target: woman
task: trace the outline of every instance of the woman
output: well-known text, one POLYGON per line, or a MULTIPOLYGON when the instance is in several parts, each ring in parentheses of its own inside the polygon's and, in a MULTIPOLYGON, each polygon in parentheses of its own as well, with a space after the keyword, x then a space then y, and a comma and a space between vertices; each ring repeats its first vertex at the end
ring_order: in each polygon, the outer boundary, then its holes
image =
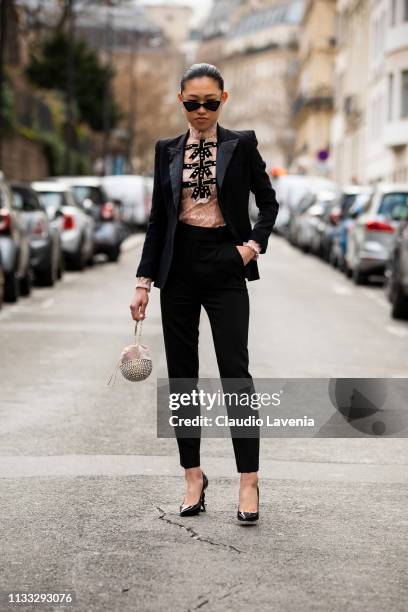
MULTIPOLYGON (((160 140, 156 143, 154 183, 151 212, 141 258, 136 274, 137 282, 130 308, 134 320, 144 320, 152 280, 159 289, 163 331, 169 379, 198 379, 198 331, 201 306, 205 308, 211 325, 218 366, 221 379, 231 378, 252 380, 248 370, 248 350, 249 300, 246 282, 259 279, 257 256, 266 252, 268 242, 279 208, 264 162, 259 154, 255 132, 251 130, 232 131, 222 127, 217 120, 228 97, 221 74, 215 66, 208 64, 193 64, 183 75, 178 99, 188 124, 188 131, 175 138, 160 140), (248 205, 250 189, 254 194, 259 213, 253 229, 249 220, 248 205)), ((232 439, 237 469, 240 474, 239 503, 237 517, 241 523, 255 523, 259 516, 258 470, 259 466, 259 430, 250 436, 232 439)), ((180 510, 180 516, 190 516, 205 510, 204 499, 208 480, 200 466, 200 437, 182 437, 177 437, 181 466, 185 468, 186 491, 180 510)))

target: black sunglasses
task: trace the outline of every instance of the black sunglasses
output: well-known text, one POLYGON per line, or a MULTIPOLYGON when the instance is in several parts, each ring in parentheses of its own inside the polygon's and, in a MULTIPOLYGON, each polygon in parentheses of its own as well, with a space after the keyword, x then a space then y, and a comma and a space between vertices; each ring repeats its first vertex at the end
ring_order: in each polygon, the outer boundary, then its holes
POLYGON ((213 112, 217 110, 221 104, 221 100, 209 100, 203 103, 197 101, 193 101, 189 100, 187 101, 183 100, 183 104, 187 111, 189 112, 197 110, 202 106, 206 109, 213 112))

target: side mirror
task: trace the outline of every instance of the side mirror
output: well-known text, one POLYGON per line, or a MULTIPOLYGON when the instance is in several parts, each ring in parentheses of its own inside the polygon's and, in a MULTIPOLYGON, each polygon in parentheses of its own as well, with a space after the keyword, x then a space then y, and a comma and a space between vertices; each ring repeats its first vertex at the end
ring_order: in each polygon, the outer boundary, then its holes
POLYGON ((349 212, 349 217, 352 219, 356 219, 361 213, 363 209, 361 206, 359 206, 354 208, 352 207, 349 212))
POLYGON ((93 206, 93 203, 91 199, 89 198, 85 198, 82 203, 82 205, 83 209, 87 212, 90 212, 93 206))
POLYGON ((324 208, 319 204, 315 204, 311 206, 308 211, 309 215, 320 218, 323 216, 324 212, 324 208))
POLYGON ((84 212, 88 215, 92 216, 93 212, 94 203, 93 202, 90 198, 85 198, 82 202, 81 206, 84 212))

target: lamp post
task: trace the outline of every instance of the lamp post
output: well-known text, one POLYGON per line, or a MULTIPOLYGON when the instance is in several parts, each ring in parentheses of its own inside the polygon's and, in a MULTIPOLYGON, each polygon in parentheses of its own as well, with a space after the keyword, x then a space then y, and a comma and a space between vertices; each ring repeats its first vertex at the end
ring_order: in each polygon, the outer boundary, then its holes
MULTIPOLYGON (((108 156, 110 144, 111 120, 111 99, 110 82, 107 78, 104 92, 103 103, 103 132, 102 155, 103 164, 102 165, 102 175, 106 175, 108 168, 108 156)), ((110 72, 111 71, 112 65, 113 45, 114 23, 114 14, 109 10, 111 6, 115 4, 112 0, 105 0, 106 12, 105 40, 107 55, 107 66, 110 72)))
POLYGON ((67 0, 68 16, 68 41, 67 64, 66 107, 65 149, 64 164, 64 174, 70 175, 72 170, 71 163, 71 149, 72 141, 73 119, 73 104, 75 93, 74 76, 75 72, 74 51, 75 21, 74 0, 67 0))

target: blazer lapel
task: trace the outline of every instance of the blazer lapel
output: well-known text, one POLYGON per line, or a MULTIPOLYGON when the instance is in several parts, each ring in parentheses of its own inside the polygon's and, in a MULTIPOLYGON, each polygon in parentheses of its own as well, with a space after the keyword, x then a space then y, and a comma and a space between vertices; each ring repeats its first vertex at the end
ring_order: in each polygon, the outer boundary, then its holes
MULTIPOLYGON (((167 146, 169 157, 169 172, 173 197, 173 202, 176 209, 178 208, 181 194, 184 157, 184 150, 189 134, 188 130, 176 139, 175 143, 167 146)), ((216 179, 218 196, 220 194, 225 175, 233 153, 238 142, 238 138, 229 138, 229 131, 221 126, 217 122, 217 143, 218 141, 216 160, 216 179)))
POLYGON ((229 137, 230 131, 217 124, 217 137, 218 143, 216 165, 216 179, 218 188, 218 192, 220 195, 227 168, 239 139, 229 137))
POLYGON ((176 209, 177 209, 179 204, 181 193, 183 169, 184 157, 184 148, 189 135, 189 130, 188 130, 177 139, 175 144, 168 146, 169 162, 169 172, 173 197, 173 202, 176 209))

